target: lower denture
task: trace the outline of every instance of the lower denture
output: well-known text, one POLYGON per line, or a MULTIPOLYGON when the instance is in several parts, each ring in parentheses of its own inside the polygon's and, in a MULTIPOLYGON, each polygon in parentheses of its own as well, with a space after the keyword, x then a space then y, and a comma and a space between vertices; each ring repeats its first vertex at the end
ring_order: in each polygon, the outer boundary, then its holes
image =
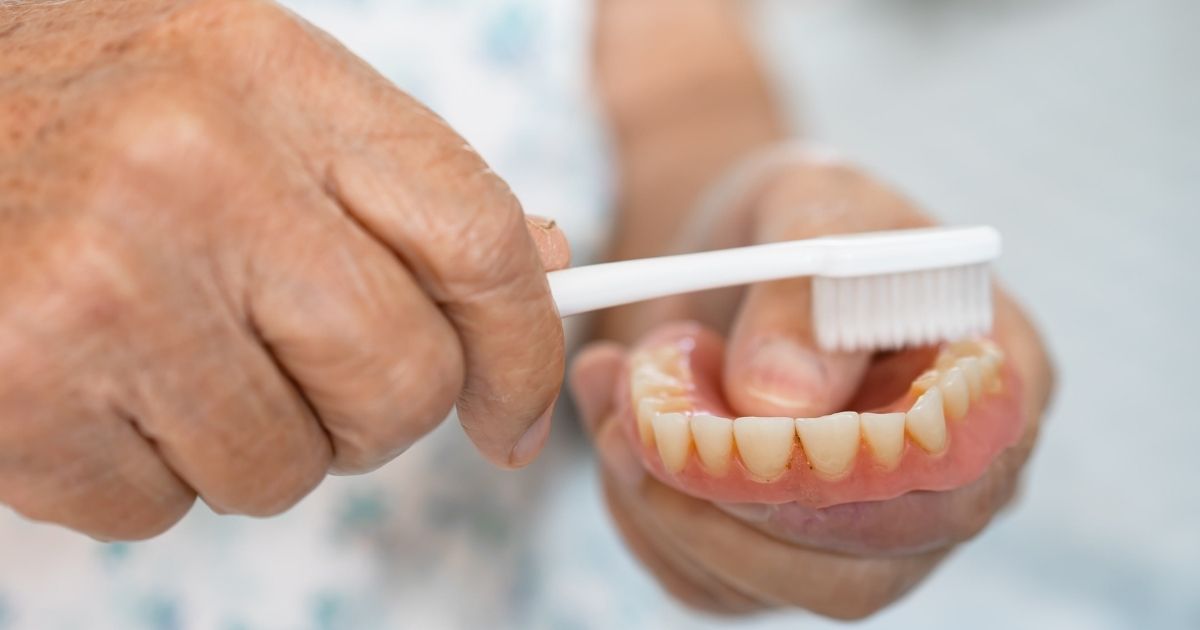
POLYGON ((920 375, 890 403, 874 409, 842 412, 819 418, 735 418, 721 394, 719 383, 724 353, 722 340, 714 333, 696 324, 670 326, 647 339, 631 357, 620 399, 627 403, 622 411, 628 418, 629 438, 637 447, 649 471, 662 481, 693 496, 722 502, 796 503, 815 508, 853 502, 889 499, 914 490, 950 490, 974 481, 1001 451, 1018 441, 1023 424, 1017 403, 1020 385, 995 344, 987 340, 957 343, 941 349, 932 370, 920 375))

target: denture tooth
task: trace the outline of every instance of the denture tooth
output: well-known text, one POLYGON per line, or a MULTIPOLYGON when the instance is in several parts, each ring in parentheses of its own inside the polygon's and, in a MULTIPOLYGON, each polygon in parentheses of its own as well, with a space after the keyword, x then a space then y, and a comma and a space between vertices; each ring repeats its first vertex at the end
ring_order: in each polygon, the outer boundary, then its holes
POLYGON ((734 435, 736 444, 743 463, 748 471, 761 482, 771 481, 784 472, 792 456, 796 434, 793 418, 771 417, 744 417, 734 420, 734 435))
POLYGON ((637 403, 636 417, 638 432, 642 443, 647 446, 652 445, 654 439, 653 420, 655 415, 659 412, 664 401, 660 399, 647 397, 645 398, 636 399, 637 403))
POLYGON ((852 470, 860 442, 860 427, 859 414, 855 412, 842 412, 814 419, 796 418, 796 430, 808 460, 819 477, 829 481, 834 481, 843 478, 852 470))
POLYGON ((946 424, 944 416, 942 394, 938 387, 933 387, 920 396, 905 416, 905 423, 906 431, 921 448, 932 453, 939 453, 944 450, 947 440, 946 424))
POLYGON ((940 378, 939 371, 930 369, 924 372, 915 379, 911 386, 912 390, 918 395, 937 385, 940 378))
POLYGON ((663 413, 672 413, 688 411, 692 403, 688 400, 683 398, 668 398, 648 397, 637 400, 637 410, 636 414, 639 436, 644 444, 648 446, 653 444, 654 438, 653 420, 656 414, 663 413))
POLYGON ((961 368, 953 367, 947 371, 943 373, 938 385, 942 395, 945 413, 948 418, 956 420, 965 416, 969 408, 970 396, 966 377, 961 368))
POLYGON ((725 474, 728 470, 732 455, 734 423, 731 419, 704 414, 698 414, 691 417, 691 429, 698 456, 705 469, 712 474, 720 476, 725 474))
POLYGON ((905 413, 896 412, 883 414, 869 413, 863 413, 860 418, 862 434, 876 461, 886 471, 894 470, 899 464, 903 454, 905 426, 905 413))
POLYGON ((680 413, 660 413, 655 415, 652 422, 657 448, 666 469, 672 473, 679 473, 686 465, 691 443, 691 437, 687 415, 680 413))
POLYGON ((957 367, 961 369, 966 379, 968 388, 970 401, 973 402, 979 399, 983 392, 983 373, 981 364, 979 358, 973 356, 969 356, 958 359, 956 363, 957 367))
POLYGON ((943 350, 955 357, 968 356, 978 354, 978 345, 972 338, 967 340, 960 340, 951 343, 943 350))
POLYGON ((994 356, 997 360, 1002 362, 1004 358, 1004 354, 997 343, 989 339, 982 339, 977 341, 979 348, 978 356, 984 356, 989 355, 994 356))
POLYGON ((667 374, 651 363, 642 363, 634 368, 631 375, 631 390, 635 399, 650 396, 664 397, 682 395, 686 390, 684 382, 667 374))
POLYGON ((953 367, 956 357, 947 350, 942 350, 935 359, 934 369, 939 372, 943 372, 953 367))
POLYGON ((678 361, 681 356, 681 352, 677 347, 670 345, 652 347, 643 353, 648 357, 648 359, 656 363, 667 364, 678 361))
POLYGON ((666 346, 653 349, 647 355, 652 363, 662 372, 670 376, 681 379, 685 379, 690 378, 690 372, 679 348, 672 346, 666 346))
POLYGON ((637 437, 642 438, 642 444, 649 446, 654 444, 654 416, 661 412, 665 402, 662 398, 646 397, 648 398, 634 398, 637 402, 637 437))
POLYGON ((962 358, 962 356, 981 356, 990 352, 998 352, 997 345, 988 338, 978 337, 971 340, 954 341, 954 343, 950 343, 948 348, 949 352, 957 358, 962 358))
POLYGON ((1002 385, 1001 372, 1001 360, 998 355, 987 354, 983 354, 979 360, 983 377, 983 383, 984 391, 988 393, 996 393, 1000 391, 1002 385))

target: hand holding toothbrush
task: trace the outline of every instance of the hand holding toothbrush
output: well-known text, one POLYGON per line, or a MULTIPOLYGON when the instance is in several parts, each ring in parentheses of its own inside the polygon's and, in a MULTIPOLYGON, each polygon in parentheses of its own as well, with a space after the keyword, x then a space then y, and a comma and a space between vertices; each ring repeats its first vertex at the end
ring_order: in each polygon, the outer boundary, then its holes
POLYGON ((566 265, 560 232, 527 220, 508 188, 454 130, 326 35, 270 1, 0 3, 0 313, 0 502, 33 519, 53 522, 105 539, 149 538, 176 523, 199 497, 219 512, 267 516, 287 509, 330 473, 364 473, 396 456, 446 418, 456 404, 465 430, 485 456, 502 466, 521 466, 532 459, 545 441, 563 369, 561 324, 546 286, 544 270, 566 265))

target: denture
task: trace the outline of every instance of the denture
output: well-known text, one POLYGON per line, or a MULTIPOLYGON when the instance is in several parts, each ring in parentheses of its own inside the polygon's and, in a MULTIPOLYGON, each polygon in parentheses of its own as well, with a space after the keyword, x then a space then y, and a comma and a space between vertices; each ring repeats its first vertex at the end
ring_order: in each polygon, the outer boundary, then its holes
POLYGON ((724 351, 722 338, 697 324, 669 326, 648 338, 631 354, 620 394, 631 442, 635 443, 648 470, 661 481, 693 496, 721 502, 795 503, 816 508, 854 502, 884 500, 917 490, 951 490, 976 480, 999 453, 1018 441, 1024 424, 1018 403, 1020 383, 996 341, 985 338, 957 342, 932 349, 910 351, 907 358, 866 377, 868 387, 851 401, 849 410, 813 418, 771 417, 735 417, 720 390, 724 351))

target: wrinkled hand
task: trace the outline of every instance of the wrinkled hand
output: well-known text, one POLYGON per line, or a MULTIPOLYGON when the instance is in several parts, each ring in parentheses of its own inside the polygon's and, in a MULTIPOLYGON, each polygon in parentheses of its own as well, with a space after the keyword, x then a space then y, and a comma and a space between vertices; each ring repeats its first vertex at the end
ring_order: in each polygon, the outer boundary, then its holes
POLYGON ((265 515, 285 510, 327 474, 366 472, 397 455, 446 417, 456 403, 463 427, 484 455, 501 465, 523 465, 542 447, 562 373, 562 333, 543 270, 565 265, 562 237, 552 227, 528 225, 510 190, 448 125, 322 33, 269 2, 232 0, 5 3, 0 8, 0 485, 0 501, 31 518, 56 522, 105 539, 141 538, 163 531, 184 514, 198 495, 218 511, 265 515))
MULTIPOLYGON (((604 341, 580 353, 571 370, 571 387, 602 460, 605 492, 612 515, 632 549, 670 592, 693 607, 720 613, 744 613, 772 607, 797 606, 832 617, 855 618, 872 614, 914 587, 957 545, 980 531, 1014 494, 1021 469, 1033 445, 1052 384, 1050 368, 1037 333, 1002 290, 996 297, 996 331, 1026 386, 1023 404, 1028 423, 1021 441, 998 457, 979 481, 950 492, 914 492, 860 511, 854 503, 815 511, 795 505, 716 505, 683 494, 648 476, 615 411, 616 382, 626 358, 625 347, 604 341)), ((744 291, 726 291, 678 297, 646 305, 620 320, 638 333, 667 320, 694 319, 729 333, 723 380, 724 396, 740 415, 815 417, 843 409, 850 399, 871 383, 862 380, 874 358, 866 353, 829 355, 817 350, 811 330, 809 281, 796 279, 756 285, 744 291)), ((852 168, 812 163, 789 167, 698 232, 703 237, 684 249, 707 249, 848 232, 906 228, 930 224, 930 220, 900 196, 852 168)))

